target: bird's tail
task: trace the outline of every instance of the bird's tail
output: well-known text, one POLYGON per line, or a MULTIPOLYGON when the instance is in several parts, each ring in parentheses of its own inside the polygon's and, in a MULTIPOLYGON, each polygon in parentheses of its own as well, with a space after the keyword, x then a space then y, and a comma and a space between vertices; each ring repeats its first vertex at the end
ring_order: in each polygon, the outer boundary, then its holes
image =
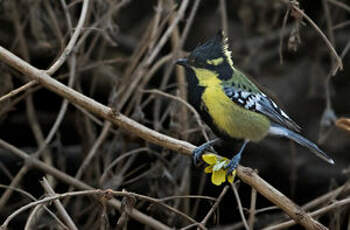
POLYGON ((329 163, 334 165, 335 161, 324 152, 315 144, 309 140, 298 134, 288 129, 283 127, 276 124, 272 124, 269 130, 269 133, 273 135, 283 136, 288 138, 307 148, 313 153, 317 156, 329 163))

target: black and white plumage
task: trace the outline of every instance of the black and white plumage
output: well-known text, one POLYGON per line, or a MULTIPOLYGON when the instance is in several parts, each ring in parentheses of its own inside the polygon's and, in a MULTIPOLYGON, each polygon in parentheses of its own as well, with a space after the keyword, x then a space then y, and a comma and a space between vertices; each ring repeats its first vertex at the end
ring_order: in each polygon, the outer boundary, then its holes
POLYGON ((293 140, 299 144, 306 147, 319 157, 324 160, 332 164, 335 162, 315 144, 302 136, 295 132, 299 132, 301 129, 276 103, 262 92, 257 90, 253 91, 248 89, 236 88, 233 86, 227 86, 227 84, 223 88, 223 89, 227 97, 228 97, 235 103, 249 110, 263 114, 268 117, 271 121, 271 125, 269 131, 269 135, 281 136, 286 137, 293 140))
POLYGON ((273 121, 277 123, 287 127, 297 132, 299 132, 301 128, 281 109, 277 105, 276 103, 271 100, 268 96, 261 92, 254 92, 249 90, 245 90, 240 88, 236 88, 232 86, 225 85, 223 89, 226 95, 234 102, 239 105, 244 107, 246 109, 263 114, 273 121))
MULTIPOLYGON (((249 141, 258 142, 268 135, 283 136, 288 138, 308 148, 318 156, 332 164, 335 162, 315 144, 298 134, 300 127, 281 109, 251 81, 241 72, 234 66, 231 56, 231 52, 228 48, 227 37, 220 31, 216 36, 192 51, 188 58, 179 59, 176 63, 185 67, 188 86, 188 96, 190 102, 198 112, 201 117, 220 139, 225 140, 240 139, 245 141, 242 147, 238 154, 234 156, 229 164, 227 173, 230 174, 238 165, 242 151, 249 141)), ((208 142, 193 150, 194 161, 197 162, 203 153, 213 142, 208 142)))

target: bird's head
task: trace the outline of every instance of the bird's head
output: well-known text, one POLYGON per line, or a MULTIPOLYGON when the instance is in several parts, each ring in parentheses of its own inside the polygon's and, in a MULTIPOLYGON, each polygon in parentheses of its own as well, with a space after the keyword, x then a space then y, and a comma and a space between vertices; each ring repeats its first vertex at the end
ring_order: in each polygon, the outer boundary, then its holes
POLYGON ((195 48, 188 57, 189 58, 184 58, 178 59, 176 63, 185 67, 186 68, 199 68, 211 70, 219 73, 223 71, 228 71, 233 68, 233 65, 231 57, 231 52, 228 48, 228 39, 223 31, 219 31, 215 36, 203 44, 195 48))

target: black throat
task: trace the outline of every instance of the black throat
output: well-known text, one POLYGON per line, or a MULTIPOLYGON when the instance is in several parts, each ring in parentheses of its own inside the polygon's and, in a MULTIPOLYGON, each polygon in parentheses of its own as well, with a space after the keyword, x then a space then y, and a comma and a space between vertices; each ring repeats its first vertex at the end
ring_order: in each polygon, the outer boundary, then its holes
POLYGON ((186 74, 186 78, 188 86, 187 85, 188 99, 190 104, 199 112, 200 112, 201 96, 204 90, 204 87, 200 86, 199 83, 199 82, 195 75, 194 71, 190 68, 185 68, 186 74))

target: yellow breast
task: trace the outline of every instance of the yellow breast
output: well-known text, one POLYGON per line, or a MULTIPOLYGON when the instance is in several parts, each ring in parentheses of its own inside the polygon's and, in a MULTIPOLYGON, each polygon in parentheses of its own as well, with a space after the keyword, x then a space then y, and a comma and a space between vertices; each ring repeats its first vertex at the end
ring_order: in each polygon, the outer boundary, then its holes
POLYGON ((194 69, 199 80, 199 84, 205 88, 202 95, 202 99, 214 123, 218 129, 233 138, 239 138, 246 139, 257 142, 267 135, 270 125, 270 121, 264 116, 258 113, 246 109, 232 102, 230 98, 227 97, 222 89, 221 82, 213 72, 203 69, 194 69))
POLYGON ((248 139, 252 141, 259 141, 264 138, 267 134, 270 124, 269 120, 264 116, 260 114, 245 109, 235 104, 226 96, 222 90, 217 87, 207 87, 202 95, 202 99, 207 108, 209 113, 218 129, 229 135, 230 137, 248 139))

